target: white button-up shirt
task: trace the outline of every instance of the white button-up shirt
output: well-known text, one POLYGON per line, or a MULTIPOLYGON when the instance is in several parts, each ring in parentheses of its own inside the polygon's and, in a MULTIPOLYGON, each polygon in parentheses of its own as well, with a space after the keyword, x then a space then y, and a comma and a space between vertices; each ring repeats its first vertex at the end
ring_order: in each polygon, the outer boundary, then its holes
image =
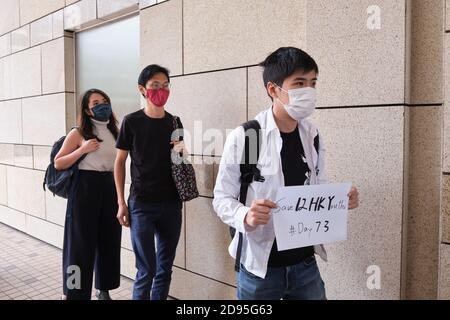
MULTIPOLYGON (((267 271, 269 257, 275 238, 274 226, 272 217, 267 225, 251 228, 245 224, 245 218, 250 209, 252 201, 258 199, 268 199, 275 202, 276 190, 284 185, 284 177, 282 169, 281 152, 283 142, 272 112, 272 107, 256 116, 256 120, 260 123, 262 131, 261 138, 261 148, 257 165, 266 181, 250 183, 245 206, 239 202, 240 184, 240 165, 245 142, 245 131, 241 125, 230 133, 226 140, 214 191, 213 205, 217 214, 223 222, 237 230, 236 234, 229 247, 229 254, 236 259, 238 240, 238 232, 244 233, 241 258, 241 262, 248 271, 261 278, 265 278, 267 271)), ((323 140, 319 135, 319 155, 315 150, 314 139, 318 134, 317 128, 306 119, 299 122, 298 128, 308 166, 311 171, 310 184, 326 184, 324 165, 324 158, 325 152, 323 140)), ((322 244, 314 247, 316 253, 326 261, 326 253, 322 244)))

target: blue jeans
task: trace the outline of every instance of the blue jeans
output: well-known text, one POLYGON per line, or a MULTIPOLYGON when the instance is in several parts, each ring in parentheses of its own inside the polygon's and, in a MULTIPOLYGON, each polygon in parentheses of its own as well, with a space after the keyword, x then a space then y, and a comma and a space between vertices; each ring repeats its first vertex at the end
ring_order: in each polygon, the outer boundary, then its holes
POLYGON ((267 274, 265 279, 260 278, 247 271, 241 263, 240 271, 237 275, 238 282, 237 285, 237 299, 243 300, 325 300, 326 298, 324 283, 322 279, 314 256, 313 256, 296 265, 287 267, 268 268, 267 274))
POLYGON ((132 244, 135 255, 137 272, 133 289, 133 300, 166 300, 168 296, 172 273, 173 262, 175 258, 176 250, 180 236, 182 221, 182 202, 164 203, 144 203, 129 199, 130 229, 132 244), (156 236, 157 248, 155 253, 155 234, 156 236))

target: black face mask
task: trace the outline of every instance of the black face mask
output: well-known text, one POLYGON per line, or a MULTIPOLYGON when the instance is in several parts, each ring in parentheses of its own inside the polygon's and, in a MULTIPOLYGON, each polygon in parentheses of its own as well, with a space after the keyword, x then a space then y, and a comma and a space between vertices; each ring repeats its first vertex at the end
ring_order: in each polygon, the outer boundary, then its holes
POLYGON ((94 116, 93 117, 94 119, 103 122, 105 122, 109 120, 112 114, 112 108, 110 104, 106 103, 104 104, 100 104, 91 109, 91 113, 92 112, 94 116))

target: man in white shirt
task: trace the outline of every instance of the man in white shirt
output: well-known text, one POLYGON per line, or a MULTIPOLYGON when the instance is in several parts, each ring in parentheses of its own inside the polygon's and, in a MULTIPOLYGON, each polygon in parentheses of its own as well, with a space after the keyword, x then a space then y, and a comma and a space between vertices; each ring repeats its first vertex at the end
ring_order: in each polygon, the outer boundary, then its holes
MULTIPOLYGON (((325 149, 323 141, 316 127, 306 119, 314 113, 316 102, 316 93, 315 88, 319 71, 316 62, 305 52, 297 48, 283 47, 271 54, 259 65, 264 68, 263 78, 266 89, 273 102, 272 107, 256 116, 261 128, 261 143, 257 166, 264 179, 252 182, 249 186, 245 205, 238 200, 241 186, 241 176, 240 165, 243 153, 246 132, 242 126, 237 128, 227 137, 215 187, 213 204, 216 212, 223 222, 237 230, 229 249, 230 254, 236 259, 240 233, 242 237, 242 246, 239 271, 237 275, 237 298, 243 300, 312 299, 326 299, 325 288, 315 258, 315 253, 326 259, 326 253, 323 245, 283 251, 278 251, 271 212, 277 205, 272 201, 278 188, 284 186, 322 184, 326 183, 324 164, 325 149)), ((356 209, 360 203, 357 189, 353 187, 349 194, 349 209, 356 209)))

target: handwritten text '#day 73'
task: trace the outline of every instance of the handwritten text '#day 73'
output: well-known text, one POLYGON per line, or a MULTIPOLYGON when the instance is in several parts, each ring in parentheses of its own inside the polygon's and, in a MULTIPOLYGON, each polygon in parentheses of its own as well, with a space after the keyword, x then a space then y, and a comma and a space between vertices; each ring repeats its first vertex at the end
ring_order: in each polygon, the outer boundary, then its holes
MULTIPOLYGON (((304 211, 313 212, 327 211, 336 210, 343 210, 347 209, 347 207, 344 200, 338 201, 340 202, 335 201, 335 196, 322 197, 320 196, 318 197, 313 197, 309 199, 301 197, 298 198, 296 205, 284 204, 280 205, 271 212, 275 213, 279 213, 281 211, 284 213, 300 212, 304 211)), ((277 204, 278 204, 286 198, 283 198, 279 200, 278 199, 277 204)))

